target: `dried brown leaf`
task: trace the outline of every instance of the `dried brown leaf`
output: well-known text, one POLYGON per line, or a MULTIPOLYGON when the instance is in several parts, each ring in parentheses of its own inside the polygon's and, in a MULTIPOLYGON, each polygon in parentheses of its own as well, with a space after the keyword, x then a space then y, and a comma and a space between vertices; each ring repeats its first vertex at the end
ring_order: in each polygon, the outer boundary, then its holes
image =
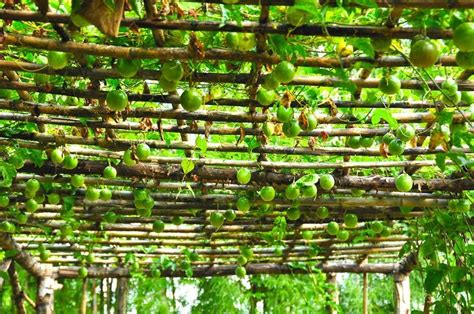
POLYGON ((240 134, 238 139, 236 143, 236 145, 238 145, 244 140, 245 136, 245 131, 243 126, 241 125, 239 129, 240 134))
POLYGON ((144 131, 149 131, 153 129, 153 123, 151 119, 152 118, 144 117, 146 118, 142 118, 139 124, 139 128, 144 131))
POLYGON ((299 124, 302 128, 303 129, 307 129, 308 125, 308 121, 306 115, 307 114, 303 111, 302 111, 298 119, 299 124))
POLYGON ((294 95, 288 90, 287 89, 281 99, 281 103, 283 106, 288 108, 294 100, 294 95))
POLYGON ((208 139, 210 134, 210 130, 212 125, 212 121, 206 121, 204 126, 205 130, 205 134, 204 134, 206 139, 208 139))
POLYGON ((385 143, 381 143, 379 147, 379 151, 381 156, 385 158, 388 158, 388 147, 385 143))
POLYGON ((192 54, 194 57, 199 58, 204 58, 205 56, 205 48, 202 42, 199 40, 194 32, 192 32, 190 36, 190 40, 188 46, 188 52, 192 54))
POLYGON ((316 146, 317 142, 315 137, 310 137, 308 140, 308 145, 311 150, 314 150, 316 146))

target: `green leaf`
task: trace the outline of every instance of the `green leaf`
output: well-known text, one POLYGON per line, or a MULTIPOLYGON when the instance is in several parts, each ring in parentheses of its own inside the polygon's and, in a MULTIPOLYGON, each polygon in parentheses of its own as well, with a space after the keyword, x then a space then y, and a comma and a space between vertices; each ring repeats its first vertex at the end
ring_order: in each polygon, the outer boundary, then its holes
POLYGON ((5 250, 5 258, 8 258, 13 257, 19 254, 21 252, 17 250, 5 250))
POLYGON ((203 137, 200 136, 196 137, 195 145, 201 150, 202 155, 204 155, 207 151, 208 145, 206 139, 203 137))
POLYGON ((139 16, 141 16, 141 1, 137 0, 128 0, 128 2, 130 5, 133 11, 139 16))
POLYGON ((62 211, 63 211, 62 215, 69 213, 70 213, 74 205, 75 201, 75 197, 73 196, 64 196, 63 198, 62 211))
POLYGON ((391 112, 387 109, 380 108, 376 108, 373 112, 372 114, 371 121, 373 125, 379 124, 379 123, 382 119, 388 123, 390 127, 390 128, 395 129, 398 127, 398 123, 396 119, 394 118, 393 117, 391 112))
POLYGON ((315 174, 309 174, 299 178, 296 182, 297 184, 301 186, 311 186, 316 184, 319 180, 319 175, 315 174))
POLYGON ((446 167, 446 154, 444 153, 438 153, 435 158, 437 166, 439 167, 441 171, 445 171, 446 167))
POLYGON ((367 38, 358 38, 354 40, 351 40, 350 42, 353 46, 361 51, 362 51, 368 56, 372 58, 376 57, 375 56, 375 52, 370 40, 367 38))
POLYGON ((430 257, 434 252, 435 250, 434 244, 432 240, 431 239, 427 239, 420 247, 419 252, 419 258, 421 259, 430 257))
POLYGON ((424 283, 424 287, 426 291, 426 293, 430 294, 435 291, 438 286, 441 282, 444 276, 444 272, 434 269, 429 269, 426 274, 426 277, 424 283))
POLYGON ((247 145, 248 149, 248 152, 251 154, 255 148, 261 147, 260 146, 260 144, 256 137, 248 138, 247 136, 244 140, 244 141, 247 145))
POLYGON ((9 279, 8 273, 5 271, 0 271, 0 279, 1 277, 4 281, 8 281, 9 279))
POLYGON ((184 175, 186 175, 194 170, 195 165, 194 164, 192 161, 186 158, 182 160, 181 165, 184 175))
POLYGON ((12 165, 6 162, 0 161, 0 187, 10 187, 17 173, 16 168, 12 165))
POLYGON ((437 212, 435 217, 438 222, 439 223, 443 226, 448 226, 452 224, 453 223, 453 219, 449 214, 442 212, 437 212))
POLYGON ((444 110, 438 113, 438 122, 440 125, 445 124, 451 124, 453 120, 453 118, 454 112, 451 112, 444 110))

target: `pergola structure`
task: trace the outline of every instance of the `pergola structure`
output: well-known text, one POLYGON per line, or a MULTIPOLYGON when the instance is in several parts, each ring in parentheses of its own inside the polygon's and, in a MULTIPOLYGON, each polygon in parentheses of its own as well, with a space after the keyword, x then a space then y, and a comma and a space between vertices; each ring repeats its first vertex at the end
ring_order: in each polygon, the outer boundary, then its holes
MULTIPOLYGON (((410 312, 408 276, 416 264, 416 251, 399 258, 399 252, 407 241, 416 241, 397 227, 397 223, 423 216, 426 209, 446 208, 453 194, 474 189, 474 180, 462 176, 425 178, 416 175, 419 170, 437 165, 434 155, 447 151, 444 147, 427 145, 444 103, 430 100, 403 100, 371 102, 360 100, 361 90, 378 88, 380 79, 371 77, 372 69, 412 67, 406 55, 377 54, 373 58, 360 53, 341 58, 310 51, 292 61, 295 66, 326 69, 343 69, 352 76, 345 81, 336 77, 309 75, 296 76, 287 86, 338 88, 349 81, 355 88, 354 99, 326 99, 317 105, 317 129, 300 132, 297 140, 276 141, 284 135, 263 136, 262 123, 269 121, 279 123, 269 108, 259 104, 255 97, 267 69, 283 60, 268 48, 267 37, 275 34, 308 37, 346 37, 412 39, 421 32, 433 39, 450 40, 453 30, 431 28, 421 29, 397 25, 404 9, 474 8, 472 0, 375 0, 376 5, 389 11, 388 18, 383 25, 308 24, 296 28, 281 21, 271 22, 270 5, 291 6, 293 1, 240 0, 236 5, 254 5, 260 9, 260 18, 239 23, 212 19, 168 19, 157 11, 155 0, 144 0, 147 16, 143 18, 122 18, 120 32, 152 30, 157 47, 123 46, 73 39, 69 29, 70 15, 50 12, 47 1, 36 1, 39 11, 20 10, 18 5, 0 10, 0 18, 6 22, 0 40, 5 49, 0 65, 0 88, 18 91, 19 99, 0 99, 0 120, 15 123, 35 123, 39 132, 0 130, 0 146, 49 151, 57 147, 67 147, 67 151, 80 159, 77 168, 67 169, 48 160, 40 164, 26 160, 8 189, 11 203, 18 203, 17 210, 23 211, 26 198, 21 194, 28 179, 35 178, 45 185, 58 184, 57 192, 65 199, 71 195, 70 177, 75 174, 86 175, 86 186, 108 186, 113 192, 112 200, 91 202, 84 199, 85 188, 75 189, 71 204, 43 204, 21 225, 15 219, 17 212, 0 208, 0 218, 17 223, 17 232, 0 234, 0 245, 15 261, 38 279, 39 286, 36 307, 37 313, 51 313, 56 278, 77 278, 80 266, 86 266, 88 278, 129 278, 132 272, 127 258, 133 253, 145 275, 150 273, 155 261, 164 255, 179 262, 195 251, 201 258, 191 261, 193 277, 234 275, 241 246, 253 247, 253 257, 245 267, 248 274, 308 273, 319 267, 332 281, 334 273, 377 273, 394 275, 398 314, 410 312), (145 67, 130 79, 145 85, 141 92, 127 91, 131 107, 117 114, 105 106, 108 87, 103 83, 111 79, 122 79, 119 72, 110 66, 86 67, 84 55, 116 59, 149 59, 212 62, 216 64, 251 63, 250 71, 195 71, 188 67, 184 80, 208 90, 213 85, 247 91, 248 98, 207 97, 205 105, 198 111, 190 112, 182 110, 178 93, 163 93, 156 84, 161 74, 159 70, 145 67), (277 241, 283 248, 276 251, 267 236, 275 227, 275 219, 285 214, 292 203, 283 196, 286 186, 308 173, 333 173, 336 186, 329 192, 319 188, 317 199, 300 199, 301 218, 287 221, 285 237, 277 241), (371 124, 371 109, 389 109, 396 122, 415 126, 418 137, 405 150, 402 158, 387 156, 386 147, 354 148, 338 145, 334 140, 359 136, 377 138, 391 131, 387 121, 371 124), (193 32, 224 32, 255 33, 257 40, 256 51, 236 51, 224 48, 163 47, 162 33, 170 30, 193 32), (209 223, 211 213, 234 209, 240 195, 256 192, 269 184, 279 192, 267 213, 255 209, 245 212, 236 211, 237 217, 217 229, 209 223), (76 62, 60 70, 14 57, 19 47, 38 54, 47 51, 71 52, 76 62), (341 241, 325 232, 329 221, 341 223, 346 212, 358 214, 359 222, 348 241, 341 241), (121 162, 124 150, 144 142, 156 152, 147 161, 128 166, 121 162), (133 199, 133 188, 149 188, 155 203, 150 217, 138 216, 133 199), (396 191, 392 169, 408 173, 416 179, 411 193, 396 191), (13 21, 32 22, 51 36, 17 32, 9 24, 13 21), (66 78, 63 85, 38 85, 31 80, 31 72, 66 78), (363 232, 375 220, 383 220, 393 231, 382 236, 363 232), (47 95, 74 97, 87 100, 84 106, 59 104, 48 100, 47 95), (237 170, 245 167, 253 170, 251 182, 244 186, 236 181, 237 170), (103 179, 102 172, 111 162, 118 172, 117 179, 103 179), (329 208, 329 218, 319 219, 314 212, 323 205, 329 208), (154 232, 152 224, 159 218, 167 225, 163 232, 154 232), (39 261, 39 245, 52 252, 46 261, 39 261), (104 222, 104 215, 111 210, 119 216, 114 223, 104 222), (74 236, 60 237, 64 225, 72 226, 74 236), (205 138, 207 155, 195 141, 196 137, 205 138), (347 108, 368 113, 364 118, 348 113, 347 108), (303 231, 313 231, 312 239, 302 238, 303 231), (193 164, 192 171, 184 171, 183 162, 193 164), (85 262, 83 257, 93 252, 94 261, 85 262), (414 207, 410 213, 402 213, 399 207, 414 207), (36 93, 44 95, 45 102, 31 96, 36 93), (354 196, 354 189, 365 190, 362 196, 354 196), (294 267, 294 263, 307 263, 308 268, 294 267), (87 84, 76 84, 74 78, 85 79, 87 84)), ((414 78, 401 81, 401 88, 415 90, 438 89, 444 80, 425 81, 414 78)), ((453 122, 473 121, 468 105, 461 102, 453 114, 453 122)), ((469 80, 472 70, 459 71, 458 86, 460 91, 474 91, 474 83, 469 80)), ((436 66, 457 68, 454 55, 442 55, 436 66)), ((161 276, 178 277, 189 276, 185 269, 161 269, 161 276)), ((305 99, 295 96, 288 104, 296 110, 309 106, 305 99)), ((221 0, 197 1, 210 13, 221 0)), ((469 147, 458 147, 451 150, 472 156, 469 147)), ((2 267, 14 271, 14 264, 7 260, 2 267)), ((338 1, 322 1, 323 5, 335 7, 338 1)), ((255 196, 254 207, 265 203, 255 196)), ((364 291, 367 296, 367 281, 365 276, 364 291)), ((17 307, 23 308, 21 296, 17 307)), ((355 0, 347 5, 359 6, 355 0)))

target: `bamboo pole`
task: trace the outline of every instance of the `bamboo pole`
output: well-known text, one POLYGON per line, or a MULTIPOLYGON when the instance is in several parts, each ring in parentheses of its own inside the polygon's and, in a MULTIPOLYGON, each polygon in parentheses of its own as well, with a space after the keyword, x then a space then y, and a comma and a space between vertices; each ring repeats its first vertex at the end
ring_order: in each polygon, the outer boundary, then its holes
MULTIPOLYGON (((299 263, 332 262, 341 262, 356 261, 361 255, 355 254, 328 256, 306 256, 300 255, 294 256, 292 254, 284 261, 281 256, 276 256, 262 257, 257 259, 253 259, 252 262, 266 264, 299 263)), ((226 258, 212 257, 207 260, 191 263, 193 269, 196 268, 214 266, 235 266, 237 263, 237 257, 226 258)), ((72 257, 62 256, 49 258, 45 263, 54 267, 63 266, 81 266, 81 261, 72 257)), ((97 258, 91 266, 100 267, 105 267, 110 266, 117 267, 121 265, 120 259, 124 260, 122 255, 119 259, 116 255, 109 258, 97 258)), ((390 252, 374 253, 369 256, 375 260, 379 260, 392 261, 397 259, 398 255, 396 251, 390 252)), ((147 270, 153 264, 157 257, 149 258, 140 257, 138 263, 142 271, 146 275, 148 275, 147 270)), ((179 259, 179 257, 171 257, 174 259, 179 259)))
MULTIPOLYGON (((24 90, 30 92, 36 92, 75 97, 93 99, 106 99, 107 91, 86 90, 82 89, 57 87, 52 85, 39 86, 29 83, 15 82, 4 80, 0 80, 0 88, 16 90, 24 90)), ((340 79, 328 77, 310 76, 300 76, 295 78, 290 85, 298 85, 328 87, 335 87, 341 83, 340 79)), ((129 101, 152 102, 161 102, 174 104, 179 103, 179 97, 175 95, 151 94, 128 94, 129 101)), ((245 99, 217 99, 206 102, 210 105, 229 106, 239 106, 243 107, 254 103, 254 101, 245 99)), ((378 88, 379 84, 379 79, 367 79, 353 78, 349 80, 360 88, 378 88)), ((403 80, 401 83, 401 89, 425 89, 424 82, 416 80, 403 80)), ((470 81, 457 81, 460 91, 474 91, 474 84, 470 81)), ((437 80, 428 82, 430 89, 437 90, 445 80, 437 80)), ((136 108, 136 110, 131 112, 124 112, 125 116, 132 117, 134 112, 138 113, 152 109, 148 108, 136 108)), ((66 107, 62 106, 50 106, 50 108, 55 108, 56 112, 61 112, 61 110, 71 110, 72 106, 66 107)), ((205 81, 213 81, 208 78, 218 78, 222 81, 221 74, 211 73, 205 81)), ((183 113, 192 116, 202 114, 202 111, 183 113)), ((88 111, 89 107, 80 107, 79 112, 83 113, 88 111)), ((348 118, 350 123, 356 123, 360 119, 348 118)), ((114 114, 114 113, 103 109, 101 113, 114 114)), ((235 83, 233 76, 229 77, 230 83, 235 83)), ((247 122, 266 122, 257 119, 256 121, 252 120, 247 122)), ((94 108, 95 114, 99 113, 96 106, 94 108)), ((320 123, 329 123, 323 119, 320 123)), ((162 118, 162 116, 153 116, 157 118, 162 118)), ((401 101, 398 106, 403 106, 401 101)), ((375 106, 381 108, 381 104, 375 106)), ((419 105, 425 108, 426 105, 419 105)), ((163 110, 157 110, 156 112, 160 112, 163 110)), ((6 104, 12 104, 11 101, 6 104)), ((349 104, 345 102, 340 104, 349 104)), ((168 118, 177 118, 175 116, 168 118)), ((259 114, 259 116, 267 116, 259 114)), ((211 114, 214 112, 207 112, 211 114)), ((361 106, 366 107, 367 105, 361 106)))
MULTIPOLYGON (((383 37, 400 38, 411 39, 418 34, 425 33, 429 37, 435 39, 450 39, 453 31, 436 28, 419 29, 413 28, 390 28, 378 26, 352 25, 328 24, 307 24, 297 27, 287 24, 268 22, 263 23, 246 21, 240 23, 228 21, 224 22, 208 21, 203 20, 199 21, 156 19, 122 19, 121 25, 127 27, 133 26, 140 28, 172 30, 224 32, 238 32, 264 34, 286 34, 291 33, 295 35, 334 37, 368 37, 372 38, 383 37)), ((28 12, 23 12, 19 14, 13 10, 1 10, 0 17, 14 20, 31 21, 37 21, 59 23, 69 22, 71 18, 67 15, 53 14, 41 15, 28 12)), ((7 42, 12 41, 7 38, 7 42)))
MULTIPOLYGON (((170 166, 166 167, 152 166, 144 164, 140 164, 130 167, 119 165, 115 167, 120 177, 155 178, 161 178, 182 180, 184 176, 180 167, 170 166)), ((26 162, 19 172, 34 173, 38 175, 55 174, 59 171, 65 174, 83 173, 88 174, 102 174, 104 168, 108 165, 106 162, 87 160, 80 160, 77 168, 72 170, 63 169, 50 162, 46 162, 40 169, 30 162, 26 162)), ((347 176, 343 177, 335 177, 335 186, 338 188, 358 188, 366 190, 375 189, 386 189, 395 190, 395 179, 391 177, 371 176, 347 176)), ((474 180, 462 178, 458 179, 433 179, 429 180, 415 179, 414 184, 420 192, 441 190, 442 191, 455 191, 470 190, 474 189, 474 180)), ((236 170, 232 169, 214 168, 207 167, 195 169, 191 174, 207 180, 223 180, 226 182, 236 182, 236 170)), ((254 172, 252 175, 252 182, 266 182, 266 184, 288 184, 298 179, 298 176, 279 173, 261 172, 254 172)), ((404 205, 401 199, 399 205, 404 205)))
MULTIPOLYGON (((56 117, 49 115, 35 116, 25 113, 18 113, 0 112, 0 120, 29 122, 56 125, 82 127, 86 126, 94 129, 121 130, 122 132, 145 131, 143 124, 139 122, 128 121, 112 122, 107 122, 94 119, 84 119, 56 117)), ((241 135, 242 131, 246 135, 254 135, 259 136, 263 134, 262 130, 258 129, 242 127, 228 127, 224 126, 220 127, 197 127, 186 125, 181 126, 165 125, 154 125, 146 129, 147 132, 163 132, 195 134, 206 135, 241 135)), ((302 131, 299 135, 300 138, 304 137, 341 136, 362 136, 369 137, 382 136, 391 130, 387 127, 380 127, 372 128, 356 127, 348 129, 338 128, 320 128, 309 131, 302 131)), ((425 128, 416 128, 416 134, 422 134, 431 135, 432 131, 425 128)), ((474 132, 472 128, 468 132, 474 132)))
MULTIPOLYGON (((350 264, 323 264, 318 266, 323 272, 327 272, 362 273, 366 272, 375 273, 392 273, 398 264, 368 264, 364 265, 350 264)), ((289 265, 284 264, 255 264, 251 263, 246 265, 247 274, 262 274, 307 273, 312 271, 307 269, 297 268, 292 269, 289 265)), ((193 270, 193 277, 197 278, 211 276, 220 276, 235 275, 235 265, 227 266, 210 266, 197 268, 193 270)), ((127 268, 104 268, 88 267, 88 276, 92 278, 122 278, 131 277, 127 268)), ((77 277, 77 267, 58 267, 58 278, 72 278, 77 277)), ((186 276, 183 271, 177 270, 173 272, 168 270, 162 270, 162 277, 181 277, 186 276)))
MULTIPOLYGON (((91 157, 97 157, 122 160, 123 152, 131 147, 140 143, 145 143, 151 148, 155 149, 200 150, 195 144, 178 141, 142 140, 116 139, 94 138, 84 138, 80 136, 57 136, 48 134, 36 133, 19 133, 14 136, 0 132, 0 143, 6 146, 10 146, 14 142, 16 146, 27 148, 31 148, 47 150, 62 146, 66 144, 70 145, 97 146, 101 148, 106 148, 109 150, 104 150, 89 148, 84 148, 76 146, 68 148, 69 152, 76 155, 91 157)), ((370 156, 377 157, 381 156, 379 149, 371 148, 325 147, 307 147, 273 146, 268 145, 258 147, 253 150, 254 153, 262 153, 282 155, 330 156, 370 156)), ((248 154, 248 147, 243 145, 239 145, 224 143, 207 143, 207 151, 244 153, 248 154)), ((441 146, 433 149, 426 147, 415 147, 411 148, 406 148, 403 154, 404 156, 419 155, 433 155, 439 153, 445 153, 445 151, 441 146)), ((144 162, 128 168, 139 169, 145 168, 154 169, 149 175, 165 166, 148 162, 144 162)), ((470 149, 466 147, 461 148, 453 147, 450 152, 467 153, 471 153, 470 149)), ((79 170, 82 164, 86 165, 88 164, 92 165, 90 160, 84 159, 79 164, 79 170)), ((196 169, 196 171, 205 172, 207 169, 196 169)), ((152 157, 148 160, 153 161, 156 157, 152 157)), ((179 180, 186 176, 181 175, 179 180)), ((228 170, 228 173, 234 170, 228 170)), ((222 172, 226 172, 224 168, 222 172)))
MULTIPOLYGON (((134 108, 124 113, 123 118, 130 118, 182 119, 194 121, 198 120, 202 121, 248 123, 272 121, 278 123, 277 119, 269 114, 250 114, 241 112, 209 111, 202 110, 193 112, 189 112, 184 110, 166 109, 157 109, 149 107, 134 108)), ((115 114, 103 107, 89 107, 67 106, 44 104, 20 101, 0 100, 0 109, 29 112, 36 114, 46 114, 73 117, 103 118, 115 114)), ((433 113, 427 112, 404 112, 393 114, 393 118, 400 123, 411 123, 434 122, 437 118, 433 113)), ((353 116, 341 114, 336 116, 332 116, 324 114, 316 114, 319 124, 366 124, 366 120, 357 120, 353 116)), ((453 121, 458 123, 474 119, 469 111, 462 111, 453 115, 453 121)), ((366 119, 370 121, 371 117, 370 114, 366 119)), ((106 92, 101 92, 104 97, 106 92)))
MULTIPOLYGON (((133 250, 135 246, 151 246, 155 245, 160 246, 190 246, 203 248, 208 247, 211 240, 206 241, 180 240, 167 240, 167 236, 164 240, 156 241, 152 239, 139 240, 135 239, 128 239, 122 240, 117 237, 112 240, 104 239, 88 240, 86 239, 80 242, 86 244, 101 245, 100 250, 104 247, 113 246, 120 248, 124 247, 128 250, 133 250)), ((281 242, 284 244, 288 243, 292 238, 296 245, 301 245, 305 244, 310 245, 314 244, 323 247, 334 245, 341 243, 335 239, 314 238, 309 240, 298 239, 290 234, 281 242)), ((267 243, 256 235, 253 239, 231 240, 216 241, 212 240, 213 245, 217 247, 226 247, 237 246, 251 243, 257 246, 266 244, 267 243)), ((378 243, 405 242, 413 239, 409 237, 400 235, 392 236, 386 238, 384 237, 367 238, 365 243, 378 243)), ((47 248, 53 243, 49 244, 47 238, 38 236, 34 238, 22 238, 16 237, 16 241, 23 245, 29 244, 27 248, 34 249, 34 244, 41 243, 47 248)), ((74 240, 62 239, 56 239, 54 244, 62 244, 70 246, 74 244, 74 240)), ((316 237, 324 234, 322 233, 316 233, 316 237)), ((351 237, 348 241, 352 240, 351 237)))
POLYGON ((363 314, 367 314, 369 313, 368 308, 368 275, 369 274, 365 273, 363 275, 363 311, 362 309, 363 314))
MULTIPOLYGON (((152 257, 156 255, 181 256, 184 255, 181 248, 167 248, 163 247, 157 248, 151 252, 145 254, 140 247, 106 246, 94 247, 91 249, 83 245, 77 244, 73 244, 45 243, 44 247, 50 250, 54 256, 64 254, 68 256, 74 256, 69 253, 80 252, 84 254, 90 251, 96 253, 97 256, 107 256, 116 254, 116 256, 124 256, 128 253, 134 253, 138 256, 152 257)), ((405 242, 384 242, 372 244, 356 244, 352 246, 348 246, 343 242, 338 241, 328 242, 328 245, 322 245, 322 249, 327 253, 340 254, 350 254, 348 253, 360 254, 360 252, 381 252, 385 250, 399 250, 405 242)), ((239 256, 240 251, 234 247, 222 248, 224 247, 215 248, 211 247, 197 248, 194 251, 200 255, 207 256, 239 256)), ((292 247, 288 246, 282 251, 292 253, 306 253, 312 249, 306 243, 303 245, 296 245, 292 247)), ((274 249, 265 247, 256 247, 253 249, 255 256, 270 256, 274 254, 274 249)), ((34 244, 30 244, 26 246, 27 250, 33 251, 38 249, 40 245, 34 244)))
MULTIPOLYGON (((128 59, 134 59, 187 60, 197 58, 185 48, 142 48, 104 45, 100 44, 91 44, 72 42, 63 43, 58 41, 30 36, 8 34, 4 34, 4 44, 21 47, 45 50, 51 50, 108 57, 128 59)), ((204 59, 209 60, 223 60, 249 62, 258 62, 266 64, 278 64, 281 60, 277 55, 260 54, 253 52, 232 51, 223 49, 211 49, 205 51, 204 59)), ((396 33, 397 29, 393 28, 382 28, 376 32, 374 36, 382 37, 390 35, 411 38, 422 32, 411 29, 407 30, 400 29, 400 33, 396 33)), ((321 59, 314 59, 298 58, 294 64, 298 66, 313 66, 322 67, 321 59)), ((433 30, 430 36, 432 38, 447 38, 451 36, 452 31, 444 30, 433 30)), ((339 34, 346 36, 355 35, 355 30, 360 30, 351 26, 343 26, 343 31, 339 34)), ((374 29, 370 27, 363 27, 359 29, 367 35, 374 34, 374 29)), ((316 26, 311 32, 315 33, 323 30, 323 26, 316 26)), ((328 24, 327 28, 332 28, 328 24)), ((367 58, 368 62, 372 59, 367 58)))
MULTIPOLYGON (((109 78, 119 79, 123 78, 116 69, 76 67, 68 67, 58 70, 54 70, 46 65, 22 61, 18 61, 0 60, 0 70, 39 73, 52 75, 78 77, 102 80, 109 78)), ((251 73, 228 74, 224 73, 210 73, 194 72, 189 74, 184 78, 196 82, 207 82, 237 84, 244 84, 251 78, 251 73)), ((375 59, 359 59, 362 57, 354 57, 342 59, 343 61, 342 66, 348 67, 353 65, 353 63, 362 61, 375 64, 373 66, 393 67, 410 66, 402 57, 388 56, 381 56, 375 59)), ((146 69, 140 69, 133 79, 158 81, 161 75, 161 71, 146 69)), ((319 58, 322 67, 330 67, 332 68, 340 62, 337 58, 319 58)), ((456 66, 454 56, 446 55, 440 57, 440 65, 445 66, 456 66)), ((297 76, 294 81, 289 83, 291 85, 300 85, 302 76, 297 76)), ((263 79, 263 74, 257 76, 257 82, 261 83, 263 79)), ((251 103, 261 107, 255 100, 251 103)), ((461 77, 460 81, 468 80, 461 77)))
POLYGON ((87 292, 88 278, 84 278, 82 281, 82 290, 81 299, 80 310, 80 314, 86 314, 87 312, 87 292))

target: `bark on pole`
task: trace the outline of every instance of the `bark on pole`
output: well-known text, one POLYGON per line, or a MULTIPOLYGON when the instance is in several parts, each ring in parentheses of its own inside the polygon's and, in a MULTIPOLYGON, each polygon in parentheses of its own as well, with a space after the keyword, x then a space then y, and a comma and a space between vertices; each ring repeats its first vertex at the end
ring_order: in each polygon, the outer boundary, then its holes
POLYGON ((117 302, 116 314, 126 314, 127 312, 127 304, 129 289, 128 282, 128 278, 119 278, 117 282, 116 298, 117 302))
POLYGON ((394 276, 394 288, 395 314, 407 314, 411 313, 410 306, 410 289, 409 274, 401 273, 395 273, 394 276))
POLYGON ((45 266, 44 271, 44 275, 38 279, 38 284, 36 304, 36 314, 54 314, 54 290, 59 287, 57 283, 53 277, 53 266, 45 266))

